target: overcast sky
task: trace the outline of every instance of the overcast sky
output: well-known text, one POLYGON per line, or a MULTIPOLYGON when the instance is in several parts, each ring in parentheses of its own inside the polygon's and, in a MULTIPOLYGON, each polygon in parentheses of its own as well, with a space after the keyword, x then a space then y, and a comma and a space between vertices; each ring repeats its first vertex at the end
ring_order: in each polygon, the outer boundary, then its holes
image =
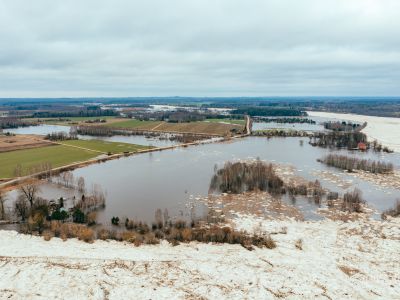
POLYGON ((158 0, 126 1, 74 0, 23 1, 15 0, 0 0, 0 97, 142 96, 260 96, 283 95, 400 95, 400 0, 158 0))

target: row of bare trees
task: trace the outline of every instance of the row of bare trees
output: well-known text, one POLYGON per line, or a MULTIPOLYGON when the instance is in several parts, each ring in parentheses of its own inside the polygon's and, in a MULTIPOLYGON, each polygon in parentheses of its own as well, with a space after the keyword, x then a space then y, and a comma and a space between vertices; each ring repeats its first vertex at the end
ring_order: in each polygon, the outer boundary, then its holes
POLYGON ((14 117, 4 117, 0 118, 0 129, 9 129, 14 128, 31 126, 35 125, 35 124, 29 121, 26 121, 26 120, 14 117))
POLYGON ((258 160, 255 162, 250 163, 246 162, 226 162, 223 168, 219 169, 215 168, 215 173, 210 184, 210 192, 216 191, 232 193, 240 193, 246 191, 255 191, 253 190, 267 191, 274 194, 281 193, 284 184, 281 178, 277 176, 272 165, 258 160))
POLYGON ((14 169, 13 173, 14 177, 20 177, 35 174, 42 173, 42 177, 44 178, 48 178, 52 175, 52 171, 53 167, 51 162, 44 162, 24 168, 21 164, 17 164, 14 169))
POLYGON ((357 170, 361 170, 366 171, 377 174, 388 173, 393 172, 394 167, 392 163, 376 161, 345 156, 346 155, 330 154, 324 158, 319 160, 319 161, 328 165, 350 171, 357 170))

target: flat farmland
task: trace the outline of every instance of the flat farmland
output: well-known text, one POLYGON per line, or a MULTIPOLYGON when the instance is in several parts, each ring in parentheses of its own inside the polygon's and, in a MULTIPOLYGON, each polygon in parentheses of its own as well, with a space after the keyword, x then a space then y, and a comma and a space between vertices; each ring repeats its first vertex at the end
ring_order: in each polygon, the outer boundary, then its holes
POLYGON ((8 136, 4 136, 0 135, 0 153, 4 152, 8 152, 18 150, 31 148, 35 148, 49 146, 52 144, 45 140, 44 141, 43 137, 31 135, 22 135, 8 136))
POLYGON ((0 178, 10 178, 14 176, 14 169, 19 163, 22 167, 24 175, 29 168, 45 163, 51 163, 52 167, 54 168, 63 166, 77 162, 84 161, 95 157, 100 154, 92 151, 91 151, 68 146, 62 145, 56 145, 52 146, 7 152, 0 153, 0 178))
POLYGON ((111 142, 99 140, 71 140, 67 141, 58 142, 61 144, 74 147, 82 148, 98 152, 107 153, 114 153, 112 154, 127 152, 135 152, 152 148, 152 147, 133 144, 124 143, 118 142, 111 142))
MULTIPOLYGON (((229 134, 232 129, 235 129, 239 131, 244 129, 244 125, 236 124, 228 124, 225 122, 220 123, 218 122, 209 122, 205 121, 184 123, 173 123, 158 121, 148 121, 130 120, 120 122, 116 122, 106 126, 111 128, 132 129, 143 130, 172 133, 184 133, 197 134, 214 135, 223 136, 229 134)), ((242 120, 236 120, 240 122, 242 120)))
POLYGON ((131 129, 150 130, 165 122, 157 121, 143 121, 131 119, 129 120, 123 119, 122 121, 120 118, 120 121, 116 121, 110 124, 105 125, 112 128, 131 129))
POLYGON ((226 118, 224 119, 206 119, 205 122, 217 123, 230 124, 243 125, 244 127, 245 123, 245 120, 241 119, 232 119, 226 118))
POLYGON ((230 133, 233 128, 239 131, 244 129, 244 126, 232 124, 219 123, 209 122, 201 122, 179 123, 169 123, 165 122, 157 127, 156 131, 172 132, 185 133, 199 134, 214 135, 222 136, 226 135, 230 133))

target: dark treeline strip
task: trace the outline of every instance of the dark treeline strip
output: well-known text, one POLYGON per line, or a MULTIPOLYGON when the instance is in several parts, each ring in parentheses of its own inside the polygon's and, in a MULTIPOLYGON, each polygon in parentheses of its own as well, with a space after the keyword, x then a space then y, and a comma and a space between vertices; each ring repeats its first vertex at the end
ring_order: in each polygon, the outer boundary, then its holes
POLYGON ((286 123, 293 124, 297 123, 302 124, 316 124, 316 121, 313 120, 308 118, 299 118, 295 117, 291 118, 274 118, 260 117, 256 117, 255 116, 254 121, 258 122, 275 123, 286 123))
POLYGON ((69 133, 69 134, 65 132, 52 132, 54 133, 47 134, 45 137, 46 140, 55 141, 76 140, 77 138, 78 140, 77 134, 72 132, 69 133))
POLYGON ((88 106, 88 108, 77 111, 70 111, 66 112, 58 111, 48 111, 34 112, 31 117, 38 118, 58 118, 79 117, 92 117, 113 116, 117 116, 120 114, 114 110, 103 110, 99 108, 95 108, 91 109, 88 106))
POLYGON ((357 170, 361 170, 366 171, 377 174, 380 174, 393 172, 393 164, 384 162, 356 158, 354 157, 350 157, 342 155, 333 154, 328 154, 325 158, 317 160, 330 166, 331 166, 350 171, 357 170))
POLYGON ((359 131, 366 127, 367 125, 366 121, 363 125, 355 123, 348 122, 348 123, 344 121, 342 122, 333 122, 329 121, 331 122, 324 122, 324 128, 329 130, 338 131, 359 131))
POLYGON ((271 137, 308 137, 313 135, 304 131, 293 130, 275 129, 268 129, 266 130, 260 130, 254 131, 252 132, 252 136, 271 137))
POLYGON ((299 109, 289 108, 283 107, 285 108, 279 107, 242 107, 231 111, 231 114, 235 115, 240 114, 238 115, 242 115, 246 114, 250 116, 307 116, 306 112, 299 109))
POLYGON ((11 117, 7 117, 3 118, 0 118, 0 129, 10 129, 14 128, 31 126, 36 125, 33 123, 19 118, 11 117))

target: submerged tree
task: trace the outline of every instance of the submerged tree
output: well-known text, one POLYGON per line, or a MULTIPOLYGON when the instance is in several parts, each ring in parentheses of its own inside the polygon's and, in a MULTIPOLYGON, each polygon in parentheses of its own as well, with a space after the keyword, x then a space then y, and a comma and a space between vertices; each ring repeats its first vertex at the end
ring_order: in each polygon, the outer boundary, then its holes
POLYGON ((5 204, 5 203, 7 200, 7 199, 2 190, 0 190, 0 219, 2 220, 6 219, 5 204))
POLYGON ((19 188, 19 192, 20 196, 21 197, 25 200, 29 202, 31 208, 34 206, 37 195, 39 191, 40 191, 39 186, 34 183, 29 183, 25 185, 24 185, 19 188))
POLYGON ((225 163, 224 167, 216 171, 210 183, 210 191, 218 191, 226 193, 241 193, 241 192, 258 190, 263 191, 267 191, 274 194, 281 194, 284 184, 281 178, 277 176, 272 165, 258 160, 255 162, 239 162, 233 163, 229 162, 225 163))

